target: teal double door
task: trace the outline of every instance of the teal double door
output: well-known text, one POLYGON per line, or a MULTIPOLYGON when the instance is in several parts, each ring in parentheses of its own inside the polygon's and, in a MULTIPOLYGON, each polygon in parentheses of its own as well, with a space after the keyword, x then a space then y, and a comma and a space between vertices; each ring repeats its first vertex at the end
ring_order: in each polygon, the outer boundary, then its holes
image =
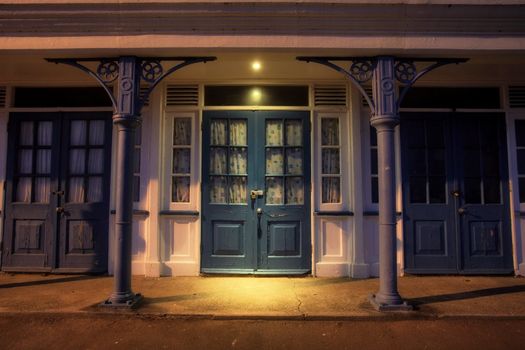
POLYGON ((207 273, 302 274, 309 272, 311 268, 310 211, 310 132, 309 113, 301 111, 211 111, 203 113, 202 238, 201 271, 207 273))

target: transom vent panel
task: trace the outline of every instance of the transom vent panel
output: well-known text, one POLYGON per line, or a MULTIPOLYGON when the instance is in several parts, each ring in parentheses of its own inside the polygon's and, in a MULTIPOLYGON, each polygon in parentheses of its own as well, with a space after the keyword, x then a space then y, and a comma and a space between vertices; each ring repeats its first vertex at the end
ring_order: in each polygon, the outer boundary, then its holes
POLYGON ((347 92, 346 85, 316 85, 314 88, 314 98, 315 106, 347 106, 347 92))
POLYGON ((168 85, 166 95, 166 106, 198 106, 199 102, 199 88, 196 84, 194 85, 168 85))
POLYGON ((6 107, 6 87, 2 86, 0 86, 0 108, 6 107))
POLYGON ((509 107, 512 108, 525 108, 525 86, 509 86, 508 90, 509 102, 509 107))

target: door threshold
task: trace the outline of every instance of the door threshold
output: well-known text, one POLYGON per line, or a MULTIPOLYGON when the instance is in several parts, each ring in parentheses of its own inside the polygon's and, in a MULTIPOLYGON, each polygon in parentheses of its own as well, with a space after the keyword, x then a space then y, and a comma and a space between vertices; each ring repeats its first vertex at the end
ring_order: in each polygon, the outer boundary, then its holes
POLYGON ((201 271, 201 275, 206 276, 208 275, 213 276, 221 276, 232 277, 236 275, 243 276, 247 276, 251 275, 256 276, 269 276, 267 277, 276 276, 282 277, 291 276, 297 277, 302 276, 309 276, 311 272, 309 269, 280 269, 264 270, 242 269, 231 269, 209 268, 202 268, 201 271))
POLYGON ((3 272, 10 273, 33 273, 37 274, 46 273, 51 273, 53 269, 49 268, 37 267, 13 267, 5 266, 1 268, 2 273, 3 272))
POLYGON ((405 275, 414 275, 423 276, 427 275, 438 276, 484 276, 482 275, 491 276, 508 276, 514 274, 514 270, 504 269, 499 270, 497 269, 490 269, 468 270, 450 270, 442 269, 438 270, 432 269, 426 269, 423 268, 419 269, 405 269, 404 271, 405 275))
POLYGON ((61 275, 71 274, 82 275, 103 275, 107 274, 107 269, 103 270, 97 270, 81 268, 61 268, 55 269, 47 268, 25 267, 2 267, 1 271, 8 273, 21 273, 38 274, 61 275))

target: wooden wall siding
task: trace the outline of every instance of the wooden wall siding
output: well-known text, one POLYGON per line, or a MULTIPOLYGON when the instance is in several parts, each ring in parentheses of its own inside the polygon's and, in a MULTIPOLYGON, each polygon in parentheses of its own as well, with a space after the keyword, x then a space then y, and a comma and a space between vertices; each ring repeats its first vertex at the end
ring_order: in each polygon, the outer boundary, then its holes
POLYGON ((472 35, 525 35, 525 7, 517 5, 497 6, 475 5, 425 5, 391 4, 387 6, 376 4, 360 4, 338 1, 324 3, 268 2, 246 2, 224 3, 213 2, 185 3, 110 3, 54 4, 49 1, 36 4, 5 4, 0 6, 0 35, 29 36, 100 35, 132 35, 148 33, 170 34, 250 34, 261 35, 274 34, 301 35, 378 34, 399 35, 403 36, 411 34, 426 35, 447 35, 461 33, 472 35))

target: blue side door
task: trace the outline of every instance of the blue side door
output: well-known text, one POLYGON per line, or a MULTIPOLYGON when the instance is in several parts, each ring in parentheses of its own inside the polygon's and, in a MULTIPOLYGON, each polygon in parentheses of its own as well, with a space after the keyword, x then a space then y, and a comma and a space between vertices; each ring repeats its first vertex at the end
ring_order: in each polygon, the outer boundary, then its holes
POLYGON ((513 272, 512 259, 507 160, 504 115, 496 113, 404 113, 401 122, 401 136, 403 167, 404 237, 406 271, 410 273, 462 273, 469 274, 488 273, 503 274, 513 272))
POLYGON ((258 111, 217 111, 204 113, 203 124, 202 223, 202 271, 206 273, 237 273, 300 274, 309 272, 311 263, 310 232, 310 132, 308 112, 258 111))
POLYGON ((52 113, 32 113, 10 113, 9 132, 9 144, 6 195, 6 206, 2 270, 8 271, 91 272, 103 272, 107 271, 108 230, 111 136, 111 113, 100 112, 52 113))

